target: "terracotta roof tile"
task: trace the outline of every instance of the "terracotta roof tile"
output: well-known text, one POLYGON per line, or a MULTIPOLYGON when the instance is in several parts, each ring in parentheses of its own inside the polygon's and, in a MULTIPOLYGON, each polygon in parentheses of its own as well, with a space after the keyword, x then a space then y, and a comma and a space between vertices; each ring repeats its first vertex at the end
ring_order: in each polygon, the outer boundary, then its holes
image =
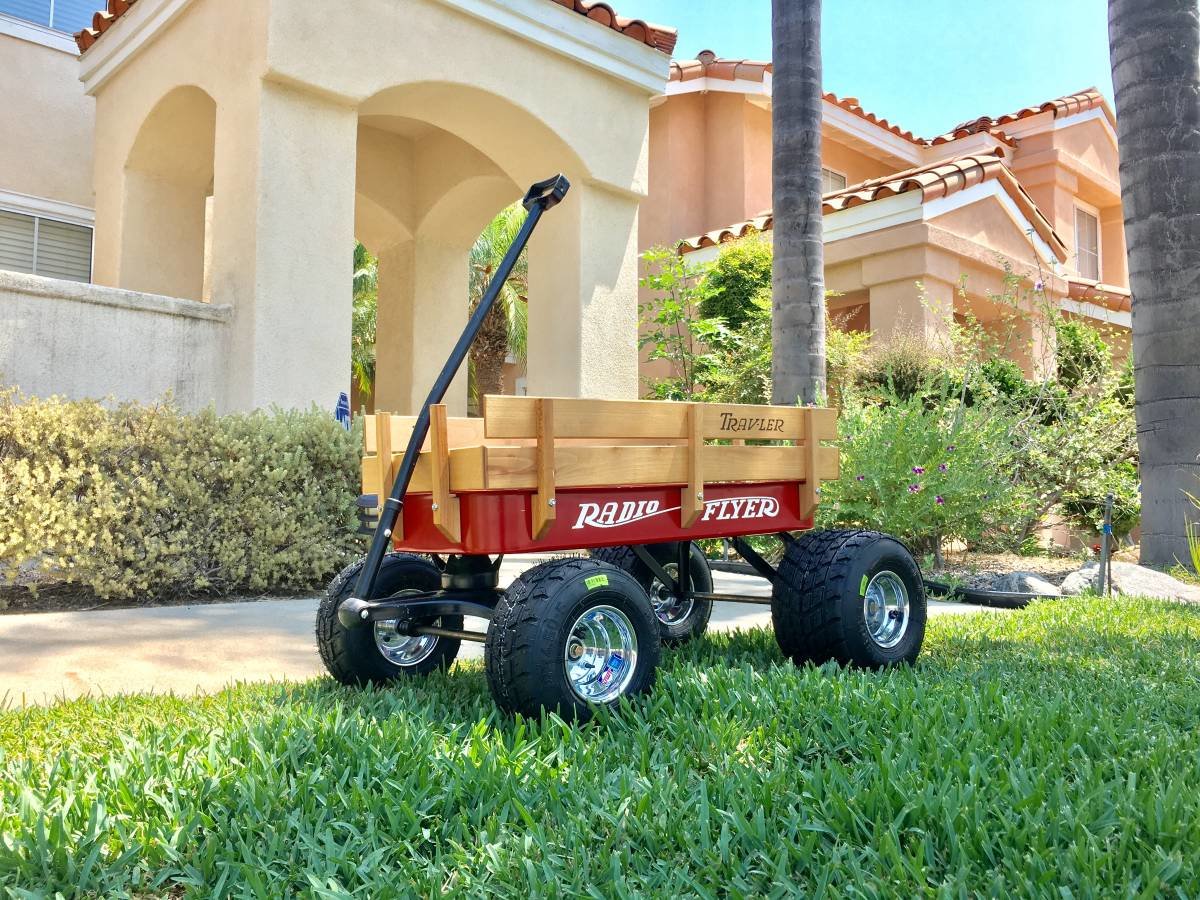
POLYGON ((669 80, 684 82, 702 78, 710 78, 729 81, 742 80, 763 83, 766 74, 774 70, 771 61, 760 61, 744 59, 731 59, 719 58, 712 50, 703 50, 698 55, 698 59, 681 61, 671 60, 669 80))
POLYGON ((1129 289, 1102 283, 1076 276, 1068 275, 1069 299, 1097 304, 1114 311, 1131 312, 1131 293, 1129 289))
POLYGON ((905 130, 883 118, 862 108, 857 98, 851 97, 839 97, 832 93, 826 92, 822 97, 838 107, 886 130, 897 136, 920 146, 928 146, 929 142, 922 138, 915 136, 911 131, 905 130))
MULTIPOLYGON (((675 29, 617 15, 610 5, 599 0, 549 0, 669 55, 673 52, 677 39, 677 33, 675 29)), ((107 7, 94 15, 91 27, 82 30, 74 35, 80 53, 86 52, 137 0, 107 0, 107 7)))
POLYGON ((1102 108, 1113 123, 1112 115, 1102 94, 1095 87, 1076 93, 1067 95, 996 117, 984 116, 959 124, 945 134, 933 139, 931 144, 937 145, 982 132, 994 133, 1001 132, 1005 125, 1047 112, 1052 112, 1055 118, 1071 115, 1095 108, 1102 108))
MULTIPOLYGON (((946 196, 988 180, 997 179, 1060 260, 1067 259, 1066 247, 1051 225, 1003 161, 1003 152, 998 149, 992 153, 965 155, 867 181, 823 195, 822 210, 828 214, 911 191, 920 191, 922 203, 946 196)), ((682 254, 738 239, 751 232, 769 230, 774 224, 770 212, 751 220, 681 241, 676 249, 682 254)))

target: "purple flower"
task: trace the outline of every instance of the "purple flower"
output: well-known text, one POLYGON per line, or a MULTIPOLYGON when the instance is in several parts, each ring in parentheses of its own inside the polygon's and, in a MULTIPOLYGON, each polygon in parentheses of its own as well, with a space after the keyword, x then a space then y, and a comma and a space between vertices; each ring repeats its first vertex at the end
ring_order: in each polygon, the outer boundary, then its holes
POLYGON ((855 480, 860 482, 865 480, 865 475, 861 474, 857 475, 855 480))
POLYGON ((925 468, 920 466, 916 466, 912 467, 913 474, 921 475, 925 473, 925 468))
POLYGON ((957 446, 953 444, 946 446, 946 450, 949 452, 954 452, 957 446))
POLYGON ((935 496, 935 503, 940 506, 940 505, 944 505, 945 502, 943 497, 940 495, 935 496))
POLYGON ((948 469, 948 463, 939 464, 938 469, 939 472, 946 472, 948 469))
POLYGON ((913 483, 908 486, 909 492, 914 494, 920 492, 922 488, 919 483, 913 483))
POLYGON ((1035 291, 1041 292, 1044 288, 1043 280, 1039 279, 1035 283, 1034 287, 1035 291))

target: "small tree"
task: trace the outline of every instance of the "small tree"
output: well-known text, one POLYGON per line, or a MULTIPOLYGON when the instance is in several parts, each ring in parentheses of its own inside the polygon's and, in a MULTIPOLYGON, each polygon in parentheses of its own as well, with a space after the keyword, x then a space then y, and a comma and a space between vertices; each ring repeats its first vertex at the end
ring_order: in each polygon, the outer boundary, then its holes
POLYGON ((708 351, 706 345, 724 330, 724 323, 718 319, 702 318, 699 314, 699 283, 704 273, 703 267, 690 266, 685 258, 660 246, 642 254, 646 273, 639 283, 656 296, 640 306, 642 329, 638 347, 650 349, 647 360, 664 360, 669 364, 671 373, 668 377, 648 381, 652 394, 658 399, 685 400, 699 399, 705 389, 698 377, 703 369, 702 359, 708 351))

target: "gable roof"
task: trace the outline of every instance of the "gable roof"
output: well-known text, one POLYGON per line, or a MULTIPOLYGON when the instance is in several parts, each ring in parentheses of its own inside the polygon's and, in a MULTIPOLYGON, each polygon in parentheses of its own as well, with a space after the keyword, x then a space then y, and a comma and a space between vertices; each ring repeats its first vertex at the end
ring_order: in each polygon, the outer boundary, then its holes
MULTIPOLYGON (((599 0, 549 0, 668 55, 673 52, 678 37, 676 29, 620 16, 606 3, 599 0)), ((78 32, 73 36, 82 55, 130 8, 139 0, 107 0, 106 7, 94 14, 91 27, 78 32)))
MULTIPOLYGON (((1013 139, 1003 130, 1003 126, 1050 111, 1058 118, 1095 108, 1101 108, 1115 129, 1115 119, 1104 97, 1095 87, 1067 95, 996 117, 985 116, 959 124, 947 132, 932 139, 923 138, 880 116, 863 108, 856 97, 840 97, 830 92, 823 93, 824 100, 918 146, 933 147, 981 133, 988 133, 1002 143, 1014 145, 1013 139)), ((773 74, 773 63, 768 61, 719 57, 712 50, 702 50, 694 60, 671 60, 669 81, 684 83, 703 78, 721 81, 744 81, 764 83, 768 74, 773 74)))
POLYGON ((996 117, 984 116, 960 124, 944 134, 932 139, 931 145, 937 145, 979 133, 990 133, 1002 135, 1004 126, 1047 112, 1052 112, 1055 119, 1100 107, 1115 128, 1115 119, 1104 97, 1094 86, 1076 93, 1049 100, 1036 106, 1030 106, 996 117))
MULTIPOLYGON (((822 212, 829 214, 912 191, 920 191, 922 203, 950 195, 989 180, 996 180, 1059 259, 1065 261, 1067 257, 1067 248, 1050 223, 1004 163, 1002 150, 998 149, 991 153, 970 154, 917 167, 901 172, 866 181, 823 195, 822 212)), ((734 240, 754 232, 769 230, 773 227, 773 215, 769 211, 758 217, 682 241, 677 246, 677 252, 682 254, 734 240)))

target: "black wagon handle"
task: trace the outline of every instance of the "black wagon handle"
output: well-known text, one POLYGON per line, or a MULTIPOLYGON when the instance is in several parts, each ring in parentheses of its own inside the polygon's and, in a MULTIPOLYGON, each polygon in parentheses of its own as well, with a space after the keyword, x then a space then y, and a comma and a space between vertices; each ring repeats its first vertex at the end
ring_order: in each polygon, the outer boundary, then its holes
POLYGON ((523 208, 530 212, 535 204, 541 206, 543 211, 553 208, 564 198, 570 187, 570 183, 563 174, 557 174, 551 178, 538 182, 531 186, 522 201, 523 208))
POLYGON ((367 600, 372 599, 377 576, 390 545, 391 537, 430 425, 430 406, 440 403, 466 357, 471 345, 534 230, 542 214, 557 205, 567 193, 571 185, 561 173, 531 186, 522 201, 527 216, 437 378, 419 413, 390 493, 382 507, 365 563, 359 573, 352 596, 344 601, 337 612, 344 625, 357 622, 366 611, 367 600))

